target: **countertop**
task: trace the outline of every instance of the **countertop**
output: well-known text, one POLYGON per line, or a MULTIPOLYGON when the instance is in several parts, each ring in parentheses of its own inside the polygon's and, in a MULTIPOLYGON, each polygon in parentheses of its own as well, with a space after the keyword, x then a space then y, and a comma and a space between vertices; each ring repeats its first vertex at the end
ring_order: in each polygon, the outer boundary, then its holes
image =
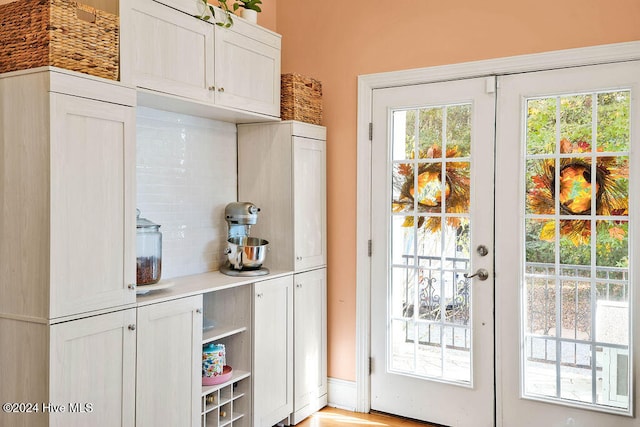
MULTIPOLYGON (((176 299, 230 288, 263 281, 293 274, 293 271, 279 270, 271 270, 269 274, 261 276, 245 277, 229 276, 217 271, 175 278, 166 279, 174 283, 172 287, 152 291, 146 294, 137 296, 136 305, 143 306, 176 299)), ((141 285, 140 290, 145 289, 141 285)))

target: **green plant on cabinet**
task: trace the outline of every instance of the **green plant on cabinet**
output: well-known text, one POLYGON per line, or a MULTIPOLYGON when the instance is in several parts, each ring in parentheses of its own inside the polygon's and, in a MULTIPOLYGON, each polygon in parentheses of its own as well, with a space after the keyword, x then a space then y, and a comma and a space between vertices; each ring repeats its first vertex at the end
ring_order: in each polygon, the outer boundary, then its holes
POLYGON ((218 0, 219 6, 222 10, 224 15, 224 20, 217 22, 216 19, 215 10, 214 6, 210 5, 207 0, 200 0, 204 8, 203 12, 199 15, 194 15, 198 18, 205 21, 214 23, 214 24, 225 28, 229 28, 233 26, 233 13, 231 9, 235 12, 240 8, 257 12, 261 12, 260 4, 262 4, 262 0, 240 0, 236 3, 228 4, 226 0, 218 0))

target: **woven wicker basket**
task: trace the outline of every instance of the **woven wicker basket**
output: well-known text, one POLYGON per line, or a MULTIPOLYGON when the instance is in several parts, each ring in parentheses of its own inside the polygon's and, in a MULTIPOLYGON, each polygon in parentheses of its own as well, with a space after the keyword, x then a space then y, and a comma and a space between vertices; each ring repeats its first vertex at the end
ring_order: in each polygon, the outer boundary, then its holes
POLYGON ((319 125, 322 121, 322 86, 321 82, 312 78, 293 73, 291 74, 283 74, 281 77, 281 120, 295 120, 319 125))
POLYGON ((54 66, 114 80, 118 80, 119 70, 119 17, 70 0, 19 0, 14 2, 0 5, 0 73, 44 66, 54 66))

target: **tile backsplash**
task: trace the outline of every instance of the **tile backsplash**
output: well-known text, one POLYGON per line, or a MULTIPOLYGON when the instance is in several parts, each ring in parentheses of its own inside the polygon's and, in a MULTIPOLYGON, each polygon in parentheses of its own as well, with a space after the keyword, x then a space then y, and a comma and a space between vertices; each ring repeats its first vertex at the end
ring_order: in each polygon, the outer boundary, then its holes
POLYGON ((224 208, 228 202, 237 201, 237 148, 236 125, 228 123, 141 107, 137 107, 137 206, 141 212, 141 216, 161 225, 163 240, 163 258, 162 275, 163 279, 218 270, 225 257, 223 251, 226 246, 227 226, 224 220, 224 208))

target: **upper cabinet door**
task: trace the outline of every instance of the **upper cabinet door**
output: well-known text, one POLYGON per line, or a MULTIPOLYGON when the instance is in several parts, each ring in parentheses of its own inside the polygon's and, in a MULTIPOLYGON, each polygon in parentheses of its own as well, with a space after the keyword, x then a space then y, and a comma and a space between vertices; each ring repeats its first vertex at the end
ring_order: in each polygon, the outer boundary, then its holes
POLYGON ((294 235, 295 271, 299 271, 314 267, 326 265, 326 167, 325 141, 293 136, 293 173, 294 213, 294 235))
POLYGON ((213 102, 213 86, 214 60, 213 56, 214 34, 213 25, 189 15, 151 0, 138 0, 130 4, 129 9, 123 10, 122 41, 122 81, 143 88, 174 95, 213 102))
POLYGON ((215 93, 216 103, 220 105, 280 117, 280 71, 281 65, 280 36, 263 29, 255 27, 236 19, 234 26, 230 29, 215 27, 215 93))
POLYGON ((50 186, 50 318, 86 312, 135 302, 135 291, 127 287, 135 282, 135 117, 133 108, 94 100, 51 93, 50 186))

